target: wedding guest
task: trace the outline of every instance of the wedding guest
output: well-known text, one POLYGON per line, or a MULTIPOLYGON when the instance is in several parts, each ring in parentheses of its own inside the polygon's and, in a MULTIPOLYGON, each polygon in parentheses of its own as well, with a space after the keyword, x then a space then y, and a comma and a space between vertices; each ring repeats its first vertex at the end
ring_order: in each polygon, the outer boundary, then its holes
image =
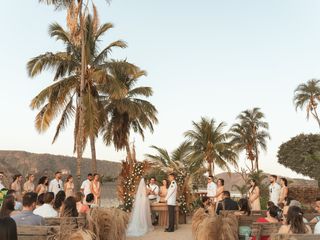
POLYGON ((21 174, 17 174, 13 177, 13 181, 11 185, 11 189, 14 190, 15 190, 16 198, 20 201, 22 198, 22 188, 21 183, 22 185, 22 179, 23 179, 21 174))
POLYGON ((74 188, 73 176, 71 175, 69 175, 66 180, 65 185, 64 183, 64 188, 66 196, 67 199, 70 196, 74 196, 75 192, 74 191, 75 186, 74 188))
POLYGON ((101 185, 100 181, 99 177, 100 178, 99 174, 95 173, 93 176, 93 179, 91 183, 91 192, 94 196, 94 204, 97 204, 95 205, 100 206, 101 190, 101 185))
POLYGON ((37 208, 43 205, 44 203, 44 197, 45 193, 40 193, 42 194, 38 195, 37 199, 36 208, 37 208))
POLYGON ((287 217, 286 220, 286 224, 281 226, 279 230, 279 233, 282 234, 312 234, 312 231, 310 227, 304 223, 303 216, 303 214, 302 209, 296 206, 291 206, 288 211, 287 217))
POLYGON ((280 185, 277 182, 277 176, 275 175, 270 175, 269 178, 270 183, 269 190, 269 200, 272 201, 277 207, 278 201, 279 203, 281 189, 280 185))
POLYGON ((48 186, 49 180, 47 176, 43 176, 39 179, 38 183, 38 187, 37 185, 35 192, 39 194, 38 195, 48 192, 48 186))
POLYGON ((94 208, 98 206, 94 204, 94 195, 91 193, 90 193, 86 196, 85 200, 85 204, 81 207, 80 212, 81 213, 85 213, 85 215, 88 211, 89 213, 90 208, 94 208))
POLYGON ((217 182, 217 193, 215 197, 215 202, 217 203, 223 200, 224 184, 224 179, 219 178, 217 182))
POLYGON ((207 196, 213 204, 214 202, 214 197, 216 196, 217 192, 217 186, 214 182, 213 179, 214 179, 212 175, 211 174, 208 178, 207 189, 207 196))
POLYGON ((320 233, 320 220, 315 226, 314 230, 314 234, 319 235, 320 233))
POLYGON ((12 218, 8 217, 2 217, 4 218, 0 218, 0 239, 3 240, 18 240, 17 233, 17 228, 16 223, 12 218))
POLYGON ((319 212, 319 216, 314 217, 310 222, 311 223, 316 223, 320 222, 320 201, 316 201, 314 206, 314 210, 315 209, 318 214, 319 212))
POLYGON ((280 187, 281 185, 280 195, 279 202, 277 203, 281 203, 286 199, 284 198, 288 197, 288 182, 286 178, 280 178, 280 187))
POLYGON ((238 203, 231 199, 231 196, 229 191, 223 191, 222 196, 222 200, 218 202, 217 208, 216 212, 218 216, 219 215, 221 210, 239 210, 239 208, 238 203))
POLYGON ((91 192, 91 181, 93 180, 93 176, 90 172, 87 176, 87 179, 81 183, 83 184, 81 185, 80 190, 84 195, 85 198, 88 194, 92 193, 91 192))
POLYGON ((165 197, 166 203, 167 201, 168 209, 169 221, 168 228, 165 229, 166 232, 174 232, 175 220, 175 209, 176 205, 177 189, 178 188, 175 179, 175 175, 176 174, 172 173, 168 176, 170 183, 170 187, 169 185, 167 196, 165 197))
POLYGON ((77 192, 75 195, 75 197, 77 208, 78 213, 83 213, 85 212, 81 212, 82 207, 84 206, 83 202, 84 196, 82 192, 77 192))
POLYGON ((240 199, 238 203, 239 207, 240 215, 248 215, 248 217, 251 213, 250 203, 249 202, 247 198, 243 198, 241 199, 240 199))
MULTIPOLYGON (((150 203, 150 205, 157 202, 159 195, 159 187, 156 183, 156 181, 155 177, 151 177, 148 185, 147 186, 147 193, 150 203)), ((155 211, 151 211, 152 224, 156 224, 157 222, 157 213, 155 211)))
POLYGON ((25 193, 30 192, 34 192, 35 190, 34 180, 35 178, 33 174, 29 174, 27 178, 27 181, 24 183, 23 188, 23 192, 25 193))
POLYGON ((48 191, 51 192, 53 192, 55 196, 56 196, 59 191, 63 191, 64 190, 63 185, 63 181, 61 179, 62 177, 62 173, 59 171, 58 170, 55 174, 55 178, 52 180, 50 182, 48 191))
POLYGON ((10 189, 9 191, 8 189, 7 196, 11 196, 10 195, 14 197, 15 201, 15 210, 17 211, 21 211, 23 207, 21 202, 19 201, 18 200, 16 195, 16 191, 12 189, 10 189))
POLYGON ((76 199, 73 197, 71 196, 67 198, 66 199, 62 205, 60 217, 78 217, 78 213, 76 203, 76 199))
POLYGON ((250 186, 249 193, 249 201, 251 206, 251 210, 255 211, 256 210, 261 210, 260 199, 260 190, 258 185, 255 179, 251 179, 250 182, 251 188, 250 186))
POLYGON ((165 179, 163 179, 162 182, 162 187, 161 185, 159 193, 160 199, 161 200, 158 202, 163 203, 165 202, 165 197, 166 197, 169 185, 167 180, 165 179))
MULTIPOLYGON (((267 217, 263 218, 259 218, 257 221, 257 222, 264 223, 277 223, 279 222, 278 217, 279 208, 277 206, 273 205, 267 209, 267 217)), ((269 240, 270 236, 262 236, 261 235, 260 240, 269 240)), ((256 240, 256 237, 253 237, 252 240, 256 240)), ((271 203, 273 204, 273 202, 271 203)))
POLYGON ((58 213, 59 214, 63 203, 66 198, 65 192, 64 191, 60 191, 56 194, 55 199, 53 205, 53 207, 58 213))
POLYGON ((5 188, 5 185, 3 181, 4 177, 4 172, 1 171, 0 174, 0 190, 1 190, 5 188))
POLYGON ((8 217, 13 216, 21 212, 15 210, 15 200, 13 196, 11 195, 7 196, 6 196, 3 201, 0 212, 0 217, 8 217))
POLYGON ((292 197, 286 197, 284 201, 283 214, 286 215, 287 215, 290 204, 291 201, 294 200, 292 197))
POLYGON ((33 213, 40 216, 44 218, 57 217, 58 217, 58 213, 53 207, 54 195, 52 192, 48 192, 44 194, 44 204, 41 206, 37 208, 33 211, 33 213))
POLYGON ((44 219, 40 216, 34 214, 33 212, 36 206, 37 196, 37 194, 32 192, 28 193, 26 193, 23 197, 23 208, 22 212, 12 217, 15 221, 18 226, 21 225, 44 225, 44 219))

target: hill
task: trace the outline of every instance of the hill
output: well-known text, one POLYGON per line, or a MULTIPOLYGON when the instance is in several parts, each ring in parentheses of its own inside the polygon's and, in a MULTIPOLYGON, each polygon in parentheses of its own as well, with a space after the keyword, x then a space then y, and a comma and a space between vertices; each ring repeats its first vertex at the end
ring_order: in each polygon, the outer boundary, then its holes
MULTIPOLYGON (((8 178, 11 178, 15 174, 19 173, 25 176, 29 173, 33 173, 38 177, 44 175, 52 177, 54 173, 58 170, 62 171, 65 174, 72 174, 74 177, 76 174, 76 158, 74 157, 65 156, 48 154, 41 154, 31 153, 23 151, 8 151, 0 150, 0 171, 3 171, 8 178)), ((120 171, 121 166, 120 163, 103 160, 97 160, 97 166, 98 172, 102 175, 113 178, 117 177, 120 171)), ((91 170, 90 159, 84 158, 82 164, 81 172, 82 174, 82 179, 84 179, 91 170)))

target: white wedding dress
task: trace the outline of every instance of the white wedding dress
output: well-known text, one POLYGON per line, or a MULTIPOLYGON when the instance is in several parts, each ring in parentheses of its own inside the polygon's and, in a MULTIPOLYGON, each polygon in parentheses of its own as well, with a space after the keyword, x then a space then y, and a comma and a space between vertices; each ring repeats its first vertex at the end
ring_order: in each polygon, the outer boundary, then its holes
POLYGON ((133 208, 131 218, 130 216, 129 225, 127 231, 127 236, 142 236, 147 233, 153 230, 154 229, 152 225, 151 216, 150 203, 148 197, 146 193, 146 185, 144 179, 142 178, 139 184, 139 186, 136 194, 133 208))

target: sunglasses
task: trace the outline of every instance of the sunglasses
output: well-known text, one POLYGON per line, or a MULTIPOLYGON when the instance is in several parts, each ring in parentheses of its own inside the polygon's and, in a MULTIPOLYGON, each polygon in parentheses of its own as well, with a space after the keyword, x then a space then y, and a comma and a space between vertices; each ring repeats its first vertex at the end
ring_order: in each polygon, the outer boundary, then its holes
POLYGON ((58 188, 61 188, 60 184, 58 184, 58 188))

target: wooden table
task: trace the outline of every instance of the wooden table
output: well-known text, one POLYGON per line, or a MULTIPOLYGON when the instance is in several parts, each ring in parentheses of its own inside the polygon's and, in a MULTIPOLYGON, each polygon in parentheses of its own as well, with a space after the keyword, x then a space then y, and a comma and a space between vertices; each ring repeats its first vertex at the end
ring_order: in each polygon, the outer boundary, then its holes
MULTIPOLYGON (((168 207, 166 203, 152 203, 151 206, 151 211, 154 211, 159 213, 159 220, 158 222, 159 226, 168 226, 168 207)), ((179 219, 179 207, 178 204, 175 208, 175 225, 176 229, 178 229, 179 219)))

